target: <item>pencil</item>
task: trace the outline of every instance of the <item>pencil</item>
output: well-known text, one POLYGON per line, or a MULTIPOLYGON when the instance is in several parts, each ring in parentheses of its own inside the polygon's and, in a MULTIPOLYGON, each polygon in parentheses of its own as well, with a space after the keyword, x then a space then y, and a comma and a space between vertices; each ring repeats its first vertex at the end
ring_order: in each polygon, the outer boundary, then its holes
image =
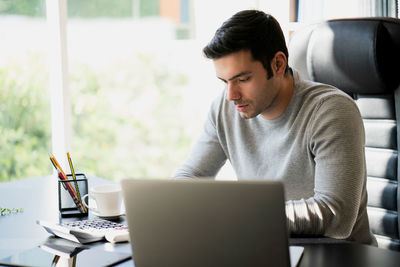
POLYGON ((57 169, 58 167, 58 169, 62 174, 65 179, 68 179, 67 176, 63 170, 54 156, 55 155, 50 154, 50 158, 54 164, 54 166, 55 164, 57 169))
MULTIPOLYGON (((66 188, 73 200, 76 205, 81 212, 84 213, 86 212, 82 203, 78 200, 77 195, 74 189, 70 183, 68 182, 63 183, 63 186, 64 184, 66 188)), ((68 181, 68 179, 66 175, 57 161, 53 155, 50 155, 50 159, 54 166, 58 172, 58 175, 61 180, 68 181)))
MULTIPOLYGON (((71 173, 73 177, 74 182, 77 195, 79 202, 82 204, 81 196, 80 193, 78 185, 76 178, 75 172, 73 166, 71 157, 69 152, 67 152, 67 156, 69 164, 71 171, 71 173)), ((82 205, 82 206, 85 212, 86 212, 86 207, 82 205)))

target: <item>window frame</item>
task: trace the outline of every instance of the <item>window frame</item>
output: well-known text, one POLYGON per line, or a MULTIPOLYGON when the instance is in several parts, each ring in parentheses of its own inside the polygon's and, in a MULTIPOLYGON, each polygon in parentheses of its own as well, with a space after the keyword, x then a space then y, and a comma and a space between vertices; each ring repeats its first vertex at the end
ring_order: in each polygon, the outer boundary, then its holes
POLYGON ((71 147, 71 109, 69 85, 68 59, 67 44, 67 0, 46 0, 46 18, 48 26, 49 40, 49 64, 51 104, 51 125, 52 147, 52 152, 58 160, 63 169, 66 169, 67 165, 65 158, 66 152, 70 151, 71 147))

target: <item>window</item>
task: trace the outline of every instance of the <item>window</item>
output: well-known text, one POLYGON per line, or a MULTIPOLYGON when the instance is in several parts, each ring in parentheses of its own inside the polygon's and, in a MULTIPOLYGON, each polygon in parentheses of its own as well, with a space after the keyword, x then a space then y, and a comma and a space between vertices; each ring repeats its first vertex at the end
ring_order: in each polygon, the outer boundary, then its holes
POLYGON ((45 0, 16 1, 6 0, 0 0, 0 36, 3 37, 0 44, 0 154, 0 182, 29 177, 48 175, 51 170, 47 156, 51 148, 50 121, 50 102, 49 98, 47 54, 46 9, 45 0))
POLYGON ((193 18, 189 16, 193 7, 189 1, 113 1, 74 1, 68 0, 68 58, 70 74, 69 86, 71 95, 72 113, 72 153, 77 170, 103 177, 116 180, 126 177, 168 177, 184 158, 192 139, 193 130, 188 125, 192 124, 193 117, 185 111, 186 92, 190 87, 190 81, 193 70, 193 55, 200 54, 191 39, 193 18))
POLYGON ((80 171, 115 180, 127 177, 168 177, 185 159, 193 143, 199 135, 212 100, 222 89, 216 78, 211 62, 203 58, 201 50, 220 24, 235 12, 245 8, 258 8, 258 1, 239 2, 231 1, 220 1, 221 7, 210 13, 210 1, 170 0, 132 1, 114 1, 112 5, 105 1, 76 1, 68 0, 68 45, 72 115, 72 148, 75 167, 80 171), (215 17, 216 24, 209 24, 210 16, 215 17), (200 35, 207 30, 207 36, 200 35))
MULTIPOLYGON (((45 175, 51 172, 51 165, 47 156, 59 142, 71 153, 76 171, 115 180, 127 177, 168 177, 186 158, 191 146, 200 134, 212 100, 223 90, 215 75, 212 62, 203 58, 201 51, 224 20, 239 10, 254 8, 264 10, 277 18, 285 32, 289 27, 289 5, 299 7, 299 12, 303 12, 302 3, 315 1, 290 0, 286 1, 260 0, 239 1, 225 0, 85 0, 0 0, 0 34, 5 37, 0 44, 0 96, 2 102, 0 116, 0 181, 45 175), (65 35, 55 42, 58 33, 47 32, 46 18, 56 30, 65 26, 65 35), (57 80, 59 87, 50 86, 55 67, 62 78, 57 80), (66 5, 61 9, 59 20, 52 20, 58 9, 50 6, 54 3, 66 5), (59 61, 50 67, 48 62, 52 62, 53 50, 58 50, 59 61), (60 120, 62 127, 54 126, 60 120)), ((336 8, 335 15, 357 15, 355 5, 361 0, 339 1, 345 8, 336 8)), ((234 177, 233 171, 228 167, 219 177, 234 177)), ((322 18, 313 13, 307 19, 322 18)))
POLYGON ((297 7, 296 21, 305 23, 337 18, 354 17, 377 17, 381 16, 386 17, 397 17, 397 0, 386 0, 382 1, 370 0, 338 0, 334 1, 324 0, 292 0, 292 7, 297 7))

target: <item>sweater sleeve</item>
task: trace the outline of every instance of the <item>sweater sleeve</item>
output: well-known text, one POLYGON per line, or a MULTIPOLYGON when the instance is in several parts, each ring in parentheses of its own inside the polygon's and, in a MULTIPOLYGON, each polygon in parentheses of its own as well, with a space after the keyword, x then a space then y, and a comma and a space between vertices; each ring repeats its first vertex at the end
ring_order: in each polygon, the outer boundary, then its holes
POLYGON ((204 125, 203 131, 196 143, 194 145, 186 160, 183 164, 173 175, 174 178, 197 177, 215 177, 226 161, 227 158, 220 144, 216 127, 216 119, 218 112, 217 103, 214 102, 204 125))
POLYGON ((317 234, 340 239, 344 239, 350 236, 356 221, 360 208, 362 196, 365 191, 366 177, 364 144, 365 146, 365 134, 361 116, 355 103, 349 97, 336 95, 327 98, 320 102, 307 129, 308 141, 308 148, 314 156, 315 166, 315 176, 314 195, 308 199, 290 200, 286 202, 286 209, 289 232, 296 234, 317 234))

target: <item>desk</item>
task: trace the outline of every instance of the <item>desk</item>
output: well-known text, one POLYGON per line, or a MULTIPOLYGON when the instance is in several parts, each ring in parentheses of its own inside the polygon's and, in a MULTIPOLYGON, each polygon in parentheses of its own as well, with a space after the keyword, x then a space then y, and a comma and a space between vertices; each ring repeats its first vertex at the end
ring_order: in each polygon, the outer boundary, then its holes
POLYGON ((329 267, 352 267, 356 266, 365 267, 396 267, 400 266, 400 252, 397 252, 366 245, 362 245, 354 242, 338 242, 328 238, 310 238, 306 239, 303 238, 299 239, 290 239, 290 244, 305 246, 303 256, 298 267, 318 266, 329 267))
MULTIPOLYGON (((57 189, 57 181, 54 176, 47 176, 3 183, 0 183, 0 202, 1 206, 11 208, 24 208, 23 212, 0 217, 0 258, 4 258, 21 251, 32 248, 46 241, 50 235, 40 226, 36 224, 36 219, 51 220, 57 221, 59 219, 57 189)), ((305 248, 303 256, 298 267, 320 266, 333 267, 341 266, 386 267, 400 266, 400 253, 370 246, 362 245, 350 242, 342 243, 332 243, 330 239, 290 239, 290 244, 303 245, 305 248)), ((130 253, 131 248, 129 243, 112 244, 103 242, 96 242, 90 245, 92 249, 130 253)), ((88 177, 89 187, 100 184, 111 183, 110 181, 96 177, 88 177)), ((117 265, 123 267, 134 266, 133 261, 131 260, 117 265)))
MULTIPOLYGON (((47 233, 43 228, 36 223, 38 219, 50 221, 56 221, 60 220, 58 209, 58 185, 56 176, 47 176, 43 177, 31 178, 10 182, 0 183, 0 206, 10 208, 23 208, 24 212, 0 216, 0 259, 7 257, 27 249, 30 249, 49 240, 52 236, 47 233)), ((98 249, 106 251, 115 251, 127 253, 131 253, 131 248, 129 243, 112 244, 105 242, 96 242, 88 245, 93 249, 98 249)), ((89 188, 93 186, 112 182, 101 178, 88 176, 88 183, 89 188)), ((133 261, 123 263, 117 266, 134 266, 133 261)), ((93 217, 89 214, 89 218, 93 217)), ((123 217, 120 221, 124 221, 123 217)))

